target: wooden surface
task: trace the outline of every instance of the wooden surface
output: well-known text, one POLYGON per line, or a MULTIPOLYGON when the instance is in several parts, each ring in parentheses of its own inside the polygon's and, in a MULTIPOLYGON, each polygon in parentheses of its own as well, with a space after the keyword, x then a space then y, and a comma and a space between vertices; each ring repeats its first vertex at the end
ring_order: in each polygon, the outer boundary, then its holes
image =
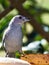
POLYGON ((49 54, 27 54, 29 55, 26 55, 23 57, 20 58, 27 61, 30 63, 32 64, 30 65, 49 65, 49 54))

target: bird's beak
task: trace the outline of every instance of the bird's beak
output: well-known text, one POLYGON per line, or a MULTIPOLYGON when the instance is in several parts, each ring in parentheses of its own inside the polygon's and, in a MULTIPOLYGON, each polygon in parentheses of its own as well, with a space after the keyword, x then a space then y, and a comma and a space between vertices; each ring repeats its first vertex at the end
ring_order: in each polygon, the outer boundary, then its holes
POLYGON ((23 21, 26 22, 30 21, 30 19, 26 17, 25 18, 24 16, 23 21))
POLYGON ((30 19, 25 17, 25 22, 31 21, 30 20, 30 19))

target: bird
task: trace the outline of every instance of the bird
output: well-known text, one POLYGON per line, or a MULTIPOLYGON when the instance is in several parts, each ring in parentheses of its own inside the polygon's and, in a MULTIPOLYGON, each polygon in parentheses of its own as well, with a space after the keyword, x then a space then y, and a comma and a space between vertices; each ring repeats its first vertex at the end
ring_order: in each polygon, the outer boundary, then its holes
POLYGON ((15 57, 14 53, 17 51, 20 53, 22 53, 22 37, 23 39, 22 27, 23 23, 27 22, 28 20, 29 22, 29 18, 26 17, 22 15, 17 15, 13 17, 10 22, 8 26, 5 30, 3 34, 2 43, 2 47, 4 47, 6 53, 6 57, 15 57))

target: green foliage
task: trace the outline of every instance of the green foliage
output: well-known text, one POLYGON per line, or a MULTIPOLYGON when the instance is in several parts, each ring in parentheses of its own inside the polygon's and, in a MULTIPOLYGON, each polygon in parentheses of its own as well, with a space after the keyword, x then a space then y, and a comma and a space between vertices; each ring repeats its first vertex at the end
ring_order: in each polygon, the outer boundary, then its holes
POLYGON ((0 33, 2 33, 2 32, 7 26, 10 20, 13 16, 9 16, 4 18, 0 21, 0 33))
POLYGON ((1 3, 0 5, 0 12, 4 11, 4 9, 1 3))
POLYGON ((6 8, 10 5, 10 4, 8 0, 0 0, 0 1, 5 9, 6 8))
POLYGON ((3 1, 4 0, 0 0, 1 5, 3 1))
POLYGON ((25 9, 30 9, 30 8, 33 4, 31 0, 27 0, 23 5, 25 9))
POLYGON ((16 58, 20 58, 21 54, 17 51, 16 50, 15 57, 16 58))
POLYGON ((41 17, 43 24, 45 24, 49 26, 49 13, 43 13, 41 16, 41 17))
POLYGON ((42 39, 42 36, 39 35, 35 35, 37 36, 33 39, 36 40, 37 40, 37 41, 42 39))

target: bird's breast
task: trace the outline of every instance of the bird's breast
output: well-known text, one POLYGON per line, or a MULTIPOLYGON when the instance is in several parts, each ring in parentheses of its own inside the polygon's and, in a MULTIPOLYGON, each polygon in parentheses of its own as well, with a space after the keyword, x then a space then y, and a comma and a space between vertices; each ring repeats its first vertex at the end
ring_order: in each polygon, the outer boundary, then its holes
POLYGON ((18 39, 22 38, 22 29, 23 28, 20 27, 12 29, 10 34, 9 35, 11 38, 16 39, 17 38, 18 39))
POLYGON ((21 43, 22 39, 22 28, 20 27, 16 28, 14 28, 9 30, 7 37, 6 41, 7 40, 9 42, 16 42, 16 43, 20 41, 21 43))

